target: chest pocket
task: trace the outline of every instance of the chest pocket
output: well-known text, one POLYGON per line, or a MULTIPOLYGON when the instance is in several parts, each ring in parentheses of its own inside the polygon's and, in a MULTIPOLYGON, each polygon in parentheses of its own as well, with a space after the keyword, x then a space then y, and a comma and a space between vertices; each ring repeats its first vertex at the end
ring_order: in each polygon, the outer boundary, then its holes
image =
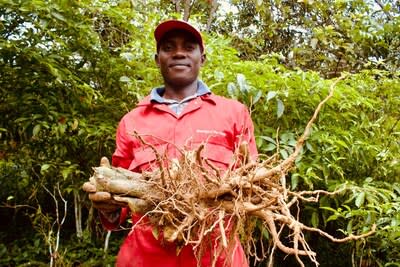
POLYGON ((212 164, 221 169, 227 169, 232 161, 233 157, 233 152, 224 146, 216 144, 208 143, 206 143, 204 149, 201 154, 202 157, 209 160, 212 164))
MULTIPOLYGON (((134 152, 134 158, 131 163, 129 167, 129 171, 130 170, 138 172, 150 170, 154 169, 159 167, 157 160, 157 157, 155 153, 152 148, 148 147, 139 147, 141 148, 134 149, 133 154, 134 152)), ((160 156, 163 156, 165 152, 165 146, 160 145, 158 146, 154 146, 158 152, 160 156)))
POLYGON ((204 148, 201 154, 202 157, 207 159, 211 161, 211 163, 222 169, 226 169, 232 161, 234 148, 234 144, 230 142, 230 136, 224 132, 221 132, 209 130, 197 130, 194 136, 192 143, 192 149, 196 149, 202 144, 204 144, 204 148))

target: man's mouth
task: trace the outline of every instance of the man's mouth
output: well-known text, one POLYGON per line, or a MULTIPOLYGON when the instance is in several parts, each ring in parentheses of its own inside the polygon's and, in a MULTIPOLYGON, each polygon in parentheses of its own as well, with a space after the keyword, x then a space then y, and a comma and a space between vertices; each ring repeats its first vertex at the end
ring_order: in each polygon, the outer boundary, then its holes
POLYGON ((169 67, 171 68, 178 67, 176 68, 183 67, 190 67, 190 65, 189 64, 179 63, 172 63, 174 64, 170 64, 169 67))

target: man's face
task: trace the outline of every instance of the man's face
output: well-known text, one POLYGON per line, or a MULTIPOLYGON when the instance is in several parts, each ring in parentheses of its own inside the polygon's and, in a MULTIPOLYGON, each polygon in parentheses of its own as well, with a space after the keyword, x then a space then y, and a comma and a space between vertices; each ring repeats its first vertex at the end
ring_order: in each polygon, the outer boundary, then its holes
POLYGON ((179 89, 191 84, 197 79, 200 69, 205 60, 205 56, 201 51, 200 46, 192 35, 185 31, 176 30, 167 33, 159 43, 159 50, 156 56, 156 62, 159 67, 164 80, 165 84, 170 86, 174 89, 179 89))

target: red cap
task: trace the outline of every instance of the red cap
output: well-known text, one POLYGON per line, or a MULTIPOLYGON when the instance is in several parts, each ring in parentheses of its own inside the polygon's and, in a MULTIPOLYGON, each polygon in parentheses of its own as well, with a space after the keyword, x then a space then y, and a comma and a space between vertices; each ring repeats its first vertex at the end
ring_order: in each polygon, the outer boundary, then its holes
POLYGON ((204 51, 204 45, 203 40, 201 34, 198 30, 188 23, 184 21, 180 20, 168 20, 159 24, 156 28, 154 32, 154 36, 157 44, 157 51, 159 47, 159 43, 166 33, 172 30, 183 30, 188 32, 192 34, 198 42, 202 51, 204 51))

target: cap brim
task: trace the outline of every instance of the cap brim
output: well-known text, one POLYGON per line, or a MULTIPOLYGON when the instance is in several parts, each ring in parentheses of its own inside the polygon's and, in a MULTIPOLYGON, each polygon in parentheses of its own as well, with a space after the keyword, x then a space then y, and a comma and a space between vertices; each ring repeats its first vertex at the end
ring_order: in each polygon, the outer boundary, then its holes
POLYGON ((186 31, 190 33, 195 37, 199 44, 202 50, 204 50, 204 46, 202 37, 199 31, 188 23, 184 21, 176 20, 169 20, 159 24, 156 28, 154 32, 154 36, 157 43, 157 48, 159 43, 165 35, 168 32, 172 30, 182 30, 186 31))

